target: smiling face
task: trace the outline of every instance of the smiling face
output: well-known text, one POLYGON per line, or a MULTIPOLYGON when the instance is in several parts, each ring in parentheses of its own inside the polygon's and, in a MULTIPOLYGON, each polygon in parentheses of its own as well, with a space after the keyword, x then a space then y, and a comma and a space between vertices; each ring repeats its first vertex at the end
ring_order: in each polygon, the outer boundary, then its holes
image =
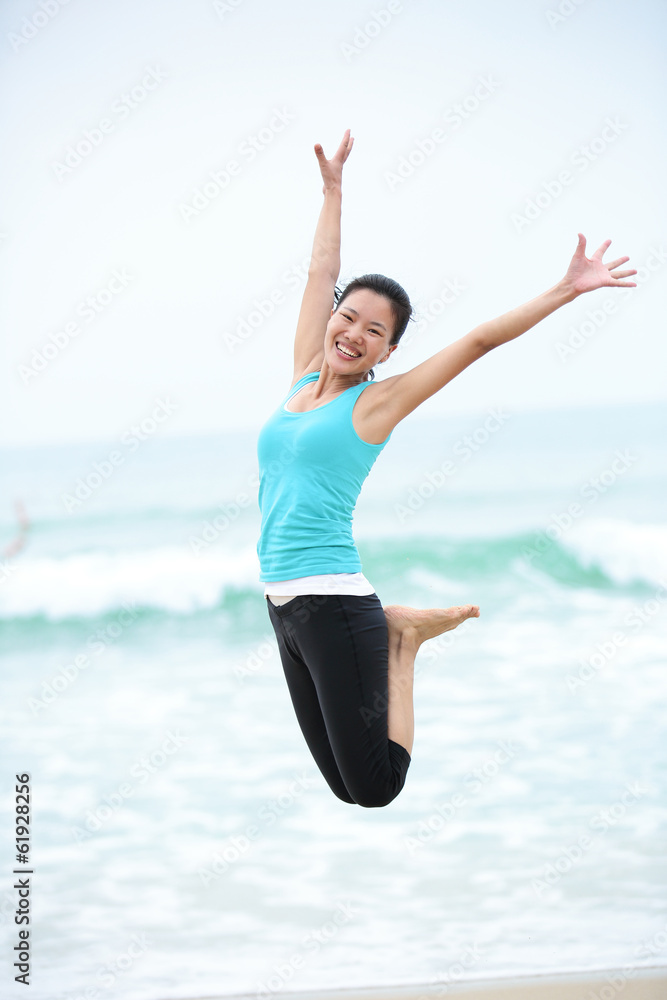
POLYGON ((337 374, 363 374, 388 356, 398 345, 389 346, 394 330, 394 321, 390 301, 386 298, 369 289, 358 289, 349 294, 332 314, 327 326, 325 338, 325 357, 330 368, 337 374), (356 356, 351 357, 345 351, 356 356))

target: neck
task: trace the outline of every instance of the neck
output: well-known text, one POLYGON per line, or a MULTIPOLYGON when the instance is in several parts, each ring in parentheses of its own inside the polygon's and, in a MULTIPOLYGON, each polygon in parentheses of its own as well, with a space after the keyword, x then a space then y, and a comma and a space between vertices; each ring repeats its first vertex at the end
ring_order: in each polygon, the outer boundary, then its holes
POLYGON ((321 395, 329 393, 335 394, 353 386, 368 381, 366 377, 366 372, 357 372, 347 375, 338 373, 332 370, 325 359, 323 360, 321 370, 317 382, 313 383, 316 395, 321 395))

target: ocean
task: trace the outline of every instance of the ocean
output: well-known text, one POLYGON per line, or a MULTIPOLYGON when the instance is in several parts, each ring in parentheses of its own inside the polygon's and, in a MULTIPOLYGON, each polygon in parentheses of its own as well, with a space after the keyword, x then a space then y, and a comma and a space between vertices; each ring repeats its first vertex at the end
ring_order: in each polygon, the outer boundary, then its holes
POLYGON ((354 531, 365 574, 384 603, 431 607, 478 603, 481 617, 421 646, 415 664, 415 744, 404 790, 386 809, 364 809, 336 800, 309 755, 290 702, 263 594, 255 548, 258 532, 256 431, 146 440, 112 458, 117 442, 2 450, 0 613, 2 661, 2 928, 3 998, 27 995, 15 976, 18 892, 12 867, 30 869, 31 1000, 151 1000, 245 993, 258 997, 320 987, 439 983, 523 973, 667 965, 667 739, 667 404, 651 404, 514 414, 495 407, 466 416, 409 417, 397 427, 365 483, 355 511, 354 531), (30 866, 14 861, 14 775, 30 775, 30 866), (17 551, 16 501, 23 503, 30 524, 17 551))

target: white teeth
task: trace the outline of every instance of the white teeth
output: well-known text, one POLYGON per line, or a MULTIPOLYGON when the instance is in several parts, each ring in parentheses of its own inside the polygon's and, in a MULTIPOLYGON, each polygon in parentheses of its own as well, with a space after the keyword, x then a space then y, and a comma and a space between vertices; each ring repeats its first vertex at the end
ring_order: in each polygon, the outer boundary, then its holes
POLYGON ((339 344, 337 344, 338 349, 347 356, 351 358, 356 358, 361 356, 359 355, 354 355, 350 353, 344 348, 339 344))

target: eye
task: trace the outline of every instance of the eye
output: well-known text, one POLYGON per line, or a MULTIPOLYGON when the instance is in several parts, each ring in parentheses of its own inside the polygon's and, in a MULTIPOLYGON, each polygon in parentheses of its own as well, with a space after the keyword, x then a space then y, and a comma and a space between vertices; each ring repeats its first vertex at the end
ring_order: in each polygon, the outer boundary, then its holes
MULTIPOLYGON (((382 332, 373 328, 369 328, 371 333, 376 333, 377 335, 382 336, 382 332)), ((340 314, 344 316, 343 317, 352 321, 352 317, 348 314, 342 313, 340 314)))

